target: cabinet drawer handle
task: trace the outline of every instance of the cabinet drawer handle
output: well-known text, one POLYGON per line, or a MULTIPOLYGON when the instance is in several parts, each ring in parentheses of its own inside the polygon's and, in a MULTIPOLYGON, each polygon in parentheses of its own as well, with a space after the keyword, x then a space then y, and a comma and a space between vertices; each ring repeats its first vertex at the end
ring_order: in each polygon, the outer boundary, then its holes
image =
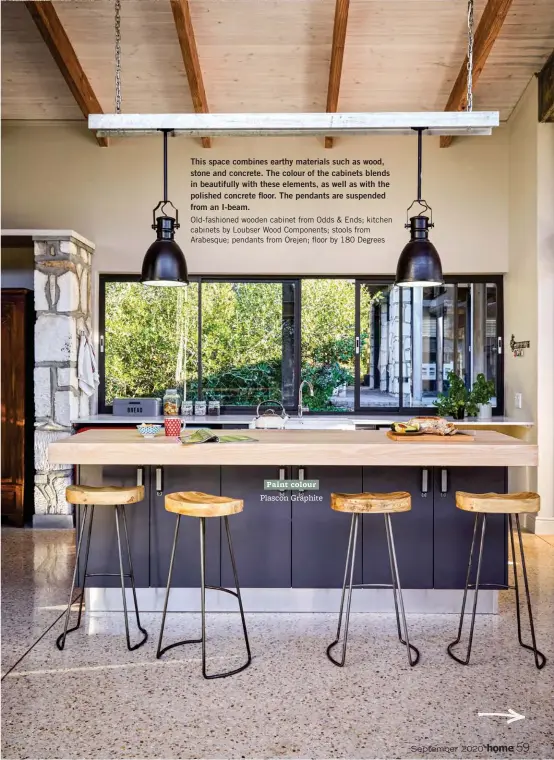
POLYGON ((157 495, 162 495, 163 491, 163 468, 159 466, 156 470, 155 478, 156 482, 156 489, 157 495))
POLYGON ((136 485, 140 487, 144 485, 144 469, 143 467, 139 467, 138 469, 137 467, 137 472, 136 485))
POLYGON ((447 495, 448 489, 448 469, 441 469, 441 483, 440 488, 441 496, 444 497, 447 495))
POLYGON ((429 481, 429 471, 426 467, 422 469, 421 486, 421 493, 422 497, 427 497, 428 493, 429 481))
MULTIPOLYGON (((305 470, 303 467, 298 469, 298 480, 300 481, 304 481, 305 477, 305 470)), ((299 487, 298 491, 299 493, 303 493, 305 489, 299 487)))
MULTIPOLYGON (((280 468, 279 471, 279 481, 281 481, 285 480, 286 472, 285 473, 285 468, 280 468)), ((284 489, 280 489, 279 493, 283 494, 287 491, 284 489)))

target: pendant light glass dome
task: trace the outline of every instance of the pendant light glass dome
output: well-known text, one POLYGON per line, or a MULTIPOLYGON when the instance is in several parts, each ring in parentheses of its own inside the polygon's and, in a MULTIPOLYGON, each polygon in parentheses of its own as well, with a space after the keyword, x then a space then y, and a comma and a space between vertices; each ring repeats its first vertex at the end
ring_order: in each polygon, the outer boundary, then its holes
POLYGON ((164 200, 159 203, 153 211, 153 221, 152 228, 156 230, 157 238, 147 251, 143 261, 141 277, 141 282, 145 285, 171 287, 187 285, 188 281, 188 275, 185 257, 180 247, 174 240, 175 230, 179 228, 178 217, 178 211, 167 198, 167 142, 168 132, 164 129, 164 200), (171 206, 175 211, 175 218, 166 214, 166 206, 171 206), (161 213, 156 216, 158 209, 161 213))
POLYGON ((408 214, 413 205, 417 203, 426 211, 431 212, 431 219, 423 213, 411 217, 405 226, 410 230, 410 240, 404 248, 398 261, 396 275, 395 284, 402 287, 431 286, 439 286, 444 284, 441 261, 438 253, 435 247, 428 238, 428 230, 434 226, 432 220, 432 210, 425 200, 421 199, 422 155, 422 129, 418 127, 418 175, 417 198, 408 209, 408 214))

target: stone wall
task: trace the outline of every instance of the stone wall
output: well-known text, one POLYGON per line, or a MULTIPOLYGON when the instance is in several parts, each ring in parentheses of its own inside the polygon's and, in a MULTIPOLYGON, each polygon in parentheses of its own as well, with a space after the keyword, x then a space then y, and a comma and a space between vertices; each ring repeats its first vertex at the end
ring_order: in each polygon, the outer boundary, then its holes
POLYGON ((77 369, 78 350, 81 331, 91 334, 92 325, 91 304, 91 261, 94 247, 80 238, 69 236, 34 241, 35 267, 35 308, 36 312, 34 388, 35 398, 35 488, 34 498, 36 515, 70 515, 72 510, 65 500, 65 489, 72 481, 72 466, 49 464, 47 453, 49 443, 71 435, 71 420, 90 414, 90 399, 78 388, 77 369))

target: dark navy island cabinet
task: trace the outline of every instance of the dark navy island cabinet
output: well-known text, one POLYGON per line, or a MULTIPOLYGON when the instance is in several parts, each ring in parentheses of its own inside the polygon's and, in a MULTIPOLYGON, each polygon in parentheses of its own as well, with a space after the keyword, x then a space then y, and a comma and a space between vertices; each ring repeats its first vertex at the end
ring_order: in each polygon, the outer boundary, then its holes
MULTIPOLYGON (((330 507, 330 497, 332 492, 359 493, 362 489, 362 467, 320 467, 313 466, 303 468, 303 478, 307 480, 319 480, 319 491, 292 492, 292 586, 302 588, 337 588, 342 586, 344 575, 345 561, 351 521, 349 515, 335 512, 330 507), (322 501, 303 501, 302 497, 311 495, 323 496, 322 501)), ((354 583, 360 583, 362 575, 362 530, 358 534, 354 583)), ((299 477, 299 468, 293 468, 293 478, 299 477)))
MULTIPOLYGON (((279 468, 270 466, 249 466, 243 467, 221 466, 221 491, 223 495, 244 499, 244 511, 229 520, 240 583, 242 587, 275 588, 286 588, 291 586, 291 503, 288 493, 283 501, 265 502, 260 499, 262 493, 279 494, 278 490, 264 492, 264 480, 279 480, 279 468)), ((221 580, 223 586, 232 587, 234 582, 226 539, 222 533, 221 548, 221 580)), ((291 468, 284 468, 286 478, 290 478, 291 468)))
MULTIPOLYGON (((406 490, 412 495, 412 511, 391 515, 401 582, 404 588, 460 589, 464 587, 474 516, 455 507, 455 490, 506 492, 507 470, 501 467, 466 468, 368 467, 178 466, 140 468, 145 490, 145 501, 126 508, 137 587, 165 587, 177 516, 164 510, 164 495, 173 491, 194 490, 244 499, 244 511, 229 518, 241 587, 265 588, 338 588, 342 586, 351 516, 330 510, 331 492, 391 491, 406 490), (260 496, 280 492, 264 490, 264 480, 276 480, 280 478, 319 480, 319 491, 287 491, 276 501, 265 501, 260 496), (312 494, 323 497, 320 502, 302 498, 312 494)), ((359 529, 354 583, 390 583, 390 571, 384 522, 382 515, 364 515, 359 529)), ((481 582, 498 586, 507 583, 507 520, 501 515, 488 515, 481 582)), ((95 517, 89 563, 90 573, 119 572, 113 508, 97 507, 95 517)), ((183 516, 173 579, 173 587, 199 587, 199 520, 183 516)), ((209 585, 233 586, 233 577, 224 530, 218 519, 208 519, 206 539, 206 580, 209 585)), ((137 483, 137 467, 115 465, 80 467, 80 483, 91 485, 131 485, 137 483)), ((104 587, 120 585, 118 576, 88 580, 89 585, 104 587)), ((77 526, 82 516, 82 507, 77 513, 77 526)))
MULTIPOLYGON (((465 468, 461 467, 434 469, 434 587, 444 589, 463 588, 465 584, 467 569, 475 518, 473 514, 457 509, 455 505, 455 494, 456 490, 480 493, 492 492, 503 493, 507 492, 507 469, 502 467, 465 468)), ((507 523, 504 515, 488 515, 485 536, 480 583, 503 585, 507 584, 507 523)), ((473 570, 475 574, 476 562, 475 556, 473 570)), ((480 537, 480 525, 477 539, 477 543, 480 537)), ((477 553, 478 543, 474 549, 477 553)))
MULTIPOLYGON (((151 512, 150 531, 150 584, 154 587, 166 586, 177 515, 166 511, 164 507, 165 494, 186 490, 199 491, 216 495, 220 495, 220 468, 216 466, 188 467, 183 466, 166 466, 162 468, 151 468, 150 487, 151 512), (161 484, 161 494, 157 489, 161 484)), ((200 520, 184 515, 180 521, 179 536, 172 580, 172 587, 200 587, 200 520)), ((220 519, 207 519, 206 524, 206 584, 220 586, 220 519)))
MULTIPOLYGON (((394 538, 400 581, 403 587, 424 589, 433 587, 433 551, 428 549, 433 546, 433 514, 434 502, 432 472, 431 468, 424 470, 419 467, 390 467, 380 468, 365 467, 363 471, 363 490, 373 492, 409 491, 413 500, 411 512, 391 514, 391 522, 394 538)), ((384 519, 383 515, 363 515, 363 583, 388 584, 392 583, 384 519)))

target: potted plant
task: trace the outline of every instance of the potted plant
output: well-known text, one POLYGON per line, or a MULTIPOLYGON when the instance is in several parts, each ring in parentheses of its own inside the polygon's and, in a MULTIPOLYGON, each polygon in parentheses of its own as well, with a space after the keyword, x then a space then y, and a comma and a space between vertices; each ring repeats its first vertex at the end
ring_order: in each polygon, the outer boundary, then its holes
POLYGON ((477 413, 477 407, 474 401, 470 397, 470 393, 466 387, 463 379, 454 372, 450 371, 447 376, 447 389, 446 393, 439 393, 437 399, 434 403, 438 414, 445 417, 451 416, 455 419, 463 419, 467 410, 470 415, 477 413))
POLYGON ((475 381, 472 389, 470 395, 471 402, 477 406, 479 419, 490 419, 492 416, 492 408, 490 401, 495 393, 495 385, 493 380, 487 380, 483 373, 479 373, 475 381))

